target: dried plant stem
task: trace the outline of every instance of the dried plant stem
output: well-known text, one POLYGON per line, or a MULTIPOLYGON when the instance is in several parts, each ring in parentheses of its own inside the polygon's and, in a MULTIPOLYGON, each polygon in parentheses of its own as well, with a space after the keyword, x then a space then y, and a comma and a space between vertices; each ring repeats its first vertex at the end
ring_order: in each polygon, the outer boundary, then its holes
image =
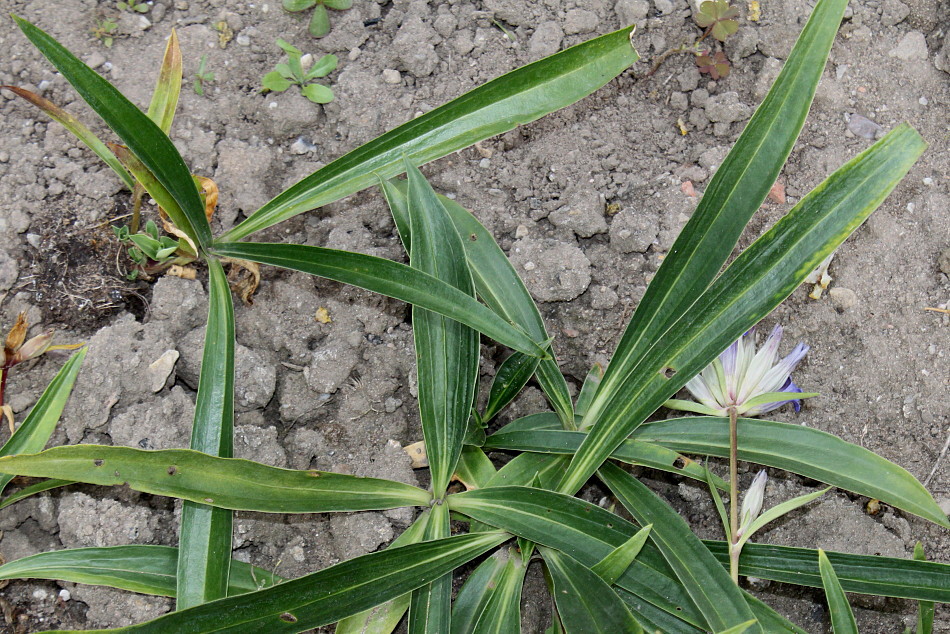
POLYGON ((730 456, 729 460, 730 478, 730 525, 729 529, 730 551, 730 574, 737 586, 739 582, 739 550, 737 546, 738 542, 738 497, 737 412, 735 407, 728 408, 730 431, 730 456))
POLYGON ((655 74, 666 59, 673 55, 690 52, 696 53, 696 47, 704 41, 711 32, 713 27, 711 25, 696 41, 689 45, 685 45, 667 50, 658 57, 650 71, 645 76, 649 77, 655 74))

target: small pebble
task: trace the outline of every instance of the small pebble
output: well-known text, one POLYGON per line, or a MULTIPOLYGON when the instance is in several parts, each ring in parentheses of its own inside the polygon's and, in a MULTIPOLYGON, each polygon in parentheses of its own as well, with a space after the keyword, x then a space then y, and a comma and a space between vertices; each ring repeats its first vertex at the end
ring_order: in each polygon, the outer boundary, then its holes
POLYGON ((349 61, 354 61, 360 57, 362 50, 358 48, 352 48, 348 53, 347 57, 349 61))
POLYGON ((238 35, 235 39, 236 43, 241 46, 245 46, 245 47, 250 45, 250 37, 246 34, 243 33, 238 35))
POLYGON ((6 163, 9 161, 10 157, 9 153, 5 151, 0 151, 0 163, 6 163))
POLYGON ((70 591, 64 588, 59 591, 59 597, 62 601, 67 602, 71 599, 71 595, 70 591))
POLYGON ((383 79, 385 83, 392 84, 397 84, 401 83, 401 75, 398 70, 390 69, 384 69, 382 72, 383 79))
POLYGON ((931 186, 935 183, 934 182, 933 178, 929 177, 925 177, 922 181, 925 186, 931 186))
POLYGON ((848 130, 856 135, 866 139, 874 139, 883 131, 882 127, 873 121, 862 115, 855 113, 849 117, 847 124, 848 130))
POLYGON ((829 292, 829 296, 836 311, 842 313, 854 307, 857 303, 857 295, 853 290, 842 287, 834 287, 829 292))
POLYGON ((515 239, 521 239, 527 236, 529 232, 529 228, 525 225, 521 224, 516 227, 515 233, 515 239))
POLYGON ((490 167, 491 163, 490 159, 486 158, 484 158, 479 161, 479 167, 483 169, 486 169, 490 167))
POLYGON ((920 97, 918 101, 920 105, 925 106, 927 106, 929 102, 927 98, 925 97, 920 97))
POLYGON ((32 597, 37 600, 41 601, 47 599, 48 595, 47 591, 43 589, 37 589, 32 593, 32 597))

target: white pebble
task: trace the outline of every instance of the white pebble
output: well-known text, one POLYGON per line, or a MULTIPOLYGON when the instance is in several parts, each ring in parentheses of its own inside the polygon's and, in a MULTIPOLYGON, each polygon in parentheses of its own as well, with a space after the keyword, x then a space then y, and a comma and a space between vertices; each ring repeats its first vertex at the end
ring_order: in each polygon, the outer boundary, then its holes
POLYGON ((927 98, 922 96, 923 97, 920 97, 918 101, 920 105, 925 106, 927 106, 929 102, 927 98))
POLYGON ((399 71, 394 69, 384 69, 382 72, 382 76, 385 83, 392 84, 397 84, 401 82, 401 75, 399 71))
POLYGON ((37 589, 32 593, 32 597, 37 600, 41 601, 47 599, 48 593, 43 589, 37 589))
POLYGON ((62 601, 67 602, 71 599, 71 595, 70 591, 64 588, 59 591, 59 597, 62 601))
POLYGON ((933 185, 934 180, 930 177, 924 177, 922 181, 924 185, 929 186, 933 185))

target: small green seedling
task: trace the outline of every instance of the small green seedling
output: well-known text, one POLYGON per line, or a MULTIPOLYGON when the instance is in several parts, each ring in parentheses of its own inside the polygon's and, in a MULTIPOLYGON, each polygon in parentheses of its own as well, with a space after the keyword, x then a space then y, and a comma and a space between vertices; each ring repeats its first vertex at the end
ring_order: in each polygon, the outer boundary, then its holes
POLYGON ((314 37, 321 38, 329 34, 330 28, 329 15, 327 9, 342 10, 348 9, 352 7, 352 0, 283 0, 283 6, 286 11, 291 12, 299 12, 313 7, 314 9, 309 25, 308 30, 314 37))
POLYGON ((113 226, 112 228, 118 240, 128 247, 128 255, 136 267, 128 275, 129 279, 135 280, 143 273, 147 275, 163 270, 174 264, 181 264, 188 263, 194 260, 196 256, 187 241, 183 239, 175 239, 169 236, 161 234, 155 222, 150 220, 146 224, 144 230, 138 233, 131 233, 128 226, 113 226))
POLYGON ((110 18, 104 18, 101 20, 97 20, 96 25, 91 31, 94 38, 102 43, 105 47, 109 48, 113 45, 116 31, 119 25, 110 18))
POLYGON ((313 79, 325 77, 337 67, 338 58, 331 54, 325 55, 312 65, 309 69, 305 70, 302 61, 303 54, 298 48, 279 38, 276 43, 288 56, 288 62, 276 64, 274 71, 267 73, 262 80, 263 91, 283 92, 293 85, 299 86, 302 94, 313 102, 322 104, 331 102, 335 96, 330 88, 314 82, 313 79))
POLYGON ((694 22, 705 31, 692 43, 686 43, 666 51, 658 57, 648 76, 654 74, 668 57, 682 53, 692 53, 699 71, 708 74, 715 80, 728 76, 730 67, 728 60, 720 45, 730 36, 737 32, 739 25, 735 19, 740 12, 726 0, 707 0, 701 4, 699 9, 694 16, 694 22), (720 43, 719 50, 715 50, 715 46, 702 45, 710 35, 720 43))
POLYGON ((131 0, 127 2, 123 1, 117 2, 117 8, 121 11, 129 11, 143 14, 149 12, 149 6, 144 2, 135 2, 135 0, 131 0))
POLYGON ((215 79, 215 74, 206 70, 207 59, 207 55, 202 55, 198 68, 193 77, 193 88, 195 93, 200 96, 204 96, 204 82, 213 82, 215 79))

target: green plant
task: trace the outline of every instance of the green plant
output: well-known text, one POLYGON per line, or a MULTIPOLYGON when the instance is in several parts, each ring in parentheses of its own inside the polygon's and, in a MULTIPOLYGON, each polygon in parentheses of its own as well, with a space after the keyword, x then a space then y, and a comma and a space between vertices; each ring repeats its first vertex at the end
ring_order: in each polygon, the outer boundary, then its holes
POLYGON ((693 17, 697 25, 705 31, 695 40, 670 49, 658 56, 648 76, 654 74, 666 59, 673 55, 685 53, 691 53, 700 72, 709 74, 715 81, 728 75, 730 68, 729 62, 721 46, 727 38, 735 33, 739 27, 735 19, 740 12, 726 0, 705 0, 693 17), (721 44, 718 48, 704 43, 710 35, 721 44))
POLYGON ((123 11, 128 11, 143 14, 149 12, 149 6, 144 2, 136 2, 135 0, 125 1, 119 0, 116 5, 118 10, 123 11))
MULTIPOLYGON (((0 566, 0 578, 33 577, 73 580, 177 597, 177 611, 123 632, 300 631, 338 621, 337 632, 391 632, 408 610, 409 632, 519 631, 521 586, 528 566, 540 561, 554 602, 554 632, 799 632, 803 631, 733 583, 728 572, 736 543, 699 540, 674 509, 621 466, 626 463, 666 471, 725 490, 730 486, 685 454, 736 458, 783 470, 877 499, 950 529, 950 520, 910 473, 861 447, 802 426, 730 415, 644 421, 784 299, 875 210, 923 152, 925 143, 909 125, 901 125, 831 175, 721 272, 747 223, 768 193, 800 132, 843 13, 845 0, 820 0, 775 84, 715 176, 637 308, 606 370, 593 369, 574 401, 558 368, 540 312, 502 250, 473 214, 434 191, 416 167, 582 99, 637 61, 628 29, 601 36, 498 78, 363 145, 298 182, 221 236, 214 237, 194 181, 162 129, 45 33, 19 18, 19 27, 117 133, 151 177, 149 193, 175 202, 175 221, 209 269, 209 314, 190 449, 146 451, 125 447, 78 445, 0 457, 0 472, 116 486, 184 499, 178 548, 135 546, 44 553, 0 566), (225 257, 269 264, 359 286, 412 304, 420 414, 431 479, 429 490, 385 480, 310 470, 294 471, 231 458, 235 327, 231 297, 220 261, 225 257), (230 559, 232 510, 298 513, 380 510, 406 506, 422 509, 415 522, 389 547, 292 580, 275 579, 230 559), (248 235, 375 184, 386 197, 409 264, 314 246, 243 241, 248 235), (472 416, 478 373, 479 332, 514 350, 496 372, 486 407, 472 416), (486 436, 486 426, 535 376, 554 410, 520 418, 486 436), (633 520, 575 497, 591 476, 599 478, 633 520), (452 571, 487 554, 454 598, 452 571), (500 469, 488 458, 490 450, 516 454, 500 469), (467 533, 453 535, 452 518, 469 525, 467 533), (259 589, 253 578, 278 582, 259 589)), ((826 556, 843 590, 932 601, 950 601, 948 565, 745 543, 737 573, 817 588, 827 576, 826 556)), ((749 501, 743 536, 767 518, 749 501)))
POLYGON ((308 29, 313 37, 321 38, 328 35, 331 26, 327 9, 346 10, 352 7, 353 0, 283 0, 283 8, 289 12, 300 12, 312 7, 313 11, 308 29))
POLYGON ((200 96, 204 96, 204 84, 207 82, 212 82, 216 79, 214 73, 206 70, 207 59, 207 55, 202 55, 197 69, 193 77, 193 89, 196 94, 200 96))
POLYGON ((331 89, 312 80, 324 77, 337 68, 338 61, 337 57, 331 54, 325 55, 305 70, 302 61, 303 53, 298 48, 279 38, 276 43, 288 56, 288 63, 279 63, 275 66, 275 70, 268 73, 262 78, 262 86, 265 91, 283 92, 293 85, 298 86, 305 97, 316 103, 328 103, 333 100, 334 96, 331 89))
POLYGON ((103 44, 105 47, 110 48, 113 44, 118 25, 115 21, 110 18, 104 18, 96 21, 96 26, 91 31, 92 36, 103 44))

